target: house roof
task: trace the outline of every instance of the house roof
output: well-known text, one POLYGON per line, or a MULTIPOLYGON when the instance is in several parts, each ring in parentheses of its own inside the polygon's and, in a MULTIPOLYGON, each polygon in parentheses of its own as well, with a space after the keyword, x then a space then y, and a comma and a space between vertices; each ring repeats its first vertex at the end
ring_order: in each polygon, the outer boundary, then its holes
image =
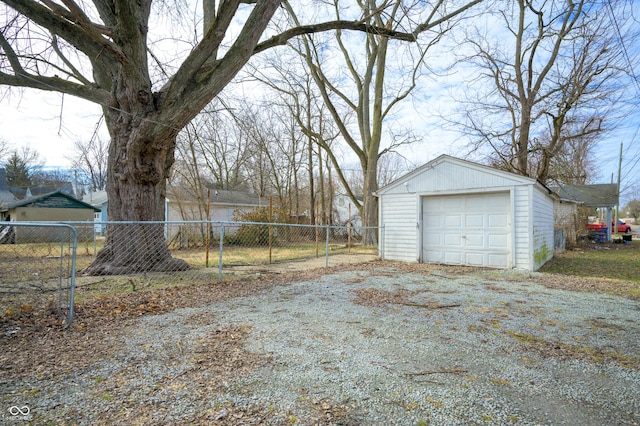
MULTIPOLYGON (((242 191, 210 189, 210 204, 215 205, 252 206, 259 206, 266 205, 264 200, 256 195, 242 191)), ((193 190, 173 187, 169 186, 167 189, 167 200, 187 203, 198 203, 198 198, 193 190)), ((207 190, 204 190, 200 200, 207 201, 207 190)))
POLYGON ((95 211, 100 210, 59 190, 50 193, 9 203, 0 207, 0 211, 5 212, 20 207, 53 208, 62 208, 91 209, 95 211))
POLYGON ((91 205, 98 208, 101 208, 103 204, 107 203, 108 197, 106 191, 102 190, 103 191, 98 191, 87 194, 82 197, 82 201, 91 205))
POLYGON ((10 203, 16 201, 16 197, 13 193, 9 191, 6 175, 6 168, 0 168, 0 203, 10 203))
POLYGON ((474 162, 443 154, 399 178, 378 190, 375 195, 380 195, 407 182, 428 170, 434 168, 443 163, 450 163, 457 164, 466 168, 477 170, 488 174, 502 177, 516 184, 531 185, 538 185, 551 195, 551 190, 536 180, 536 179, 501 170, 474 162))
POLYGON ((10 191, 6 190, 0 190, 0 203, 10 203, 16 201, 16 197, 10 191))
POLYGON ((552 188, 561 198, 571 200, 589 207, 613 207, 619 204, 618 189, 617 184, 593 184, 591 185, 562 185, 558 187, 552 188))

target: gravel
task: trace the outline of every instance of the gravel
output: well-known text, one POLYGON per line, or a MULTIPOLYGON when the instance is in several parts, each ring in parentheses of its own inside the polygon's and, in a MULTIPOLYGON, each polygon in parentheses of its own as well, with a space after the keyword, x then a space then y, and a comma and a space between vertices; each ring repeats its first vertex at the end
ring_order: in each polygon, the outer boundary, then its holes
POLYGON ((470 425, 479 424, 556 425, 640 425, 640 302, 610 295, 550 289, 532 281, 541 274, 526 275, 511 271, 472 271, 460 273, 436 266, 428 272, 407 272, 386 263, 360 270, 334 271, 318 278, 276 286, 261 293, 129 320, 119 332, 101 337, 105 350, 89 367, 57 373, 53 379, 45 374, 18 378, 1 387, 6 407, 0 421, 27 420, 34 424, 210 424, 470 425), (11 416, 8 406, 30 407, 28 416, 11 416))

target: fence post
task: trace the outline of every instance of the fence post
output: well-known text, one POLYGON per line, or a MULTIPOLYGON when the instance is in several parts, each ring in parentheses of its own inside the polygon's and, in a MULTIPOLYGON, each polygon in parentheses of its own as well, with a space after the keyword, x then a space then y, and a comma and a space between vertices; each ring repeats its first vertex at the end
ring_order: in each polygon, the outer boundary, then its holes
POLYGON ((222 281, 223 256, 224 236, 225 226, 226 225, 222 224, 220 229, 219 258, 218 277, 218 281, 222 281))
MULTIPOLYGON (((70 293, 69 318, 67 323, 64 328, 67 329, 69 328, 73 320, 74 316, 75 281, 76 269, 76 260, 77 244, 78 240, 77 231, 75 227, 70 226, 69 228, 72 232, 73 237, 72 248, 72 252, 71 254, 72 258, 71 262, 70 293)), ((62 279, 59 283, 62 284, 62 279)), ((95 238, 95 231, 94 233, 94 240, 95 238)))
POLYGON ((328 224, 326 227, 326 233, 325 252, 325 267, 328 267, 329 259, 329 234, 330 227, 328 224))

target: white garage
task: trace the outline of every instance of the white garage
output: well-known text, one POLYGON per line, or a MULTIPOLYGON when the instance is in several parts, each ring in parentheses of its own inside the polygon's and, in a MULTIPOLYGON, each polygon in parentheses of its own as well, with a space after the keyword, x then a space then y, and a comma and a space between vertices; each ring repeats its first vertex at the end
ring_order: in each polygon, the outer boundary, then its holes
POLYGON ((536 270, 553 256, 554 236, 554 196, 547 188, 532 179, 452 157, 443 155, 379 190, 380 244, 380 256, 385 259, 405 261, 500 268, 513 268, 529 270, 536 270))

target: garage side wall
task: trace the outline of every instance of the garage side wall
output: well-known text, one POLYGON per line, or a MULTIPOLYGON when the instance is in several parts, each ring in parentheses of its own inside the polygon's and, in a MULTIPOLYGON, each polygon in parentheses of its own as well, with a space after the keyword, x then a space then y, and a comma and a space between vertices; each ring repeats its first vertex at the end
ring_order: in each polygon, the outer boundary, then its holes
POLYGON ((531 186, 527 185, 514 186, 513 193, 513 207, 514 213, 513 217, 514 243, 514 249, 513 256, 514 262, 513 267, 519 269, 530 270, 532 266, 531 261, 531 232, 530 219, 531 211, 530 190, 531 186))
POLYGON ((392 193, 380 198, 379 205, 379 217, 384 218, 384 223, 383 227, 380 231, 380 256, 385 259, 409 262, 418 262, 418 207, 417 203, 419 198, 416 194, 403 193, 405 194, 392 193))
POLYGON ((533 212, 532 219, 532 236, 533 240, 532 249, 533 251, 531 261, 533 271, 537 270, 549 260, 553 257, 554 249, 554 206, 553 199, 546 193, 537 187, 532 187, 532 208, 533 212))

